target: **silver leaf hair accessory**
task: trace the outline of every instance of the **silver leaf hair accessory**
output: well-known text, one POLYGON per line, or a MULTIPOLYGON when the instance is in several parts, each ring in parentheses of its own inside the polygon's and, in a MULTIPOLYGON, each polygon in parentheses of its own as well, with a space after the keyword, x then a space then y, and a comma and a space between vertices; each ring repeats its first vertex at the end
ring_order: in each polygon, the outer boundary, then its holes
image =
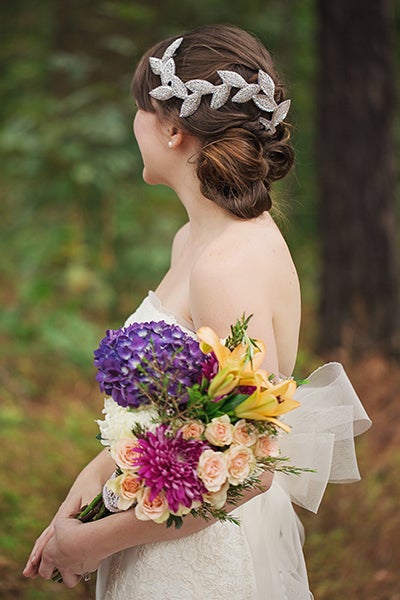
POLYGON ((263 70, 259 70, 257 83, 249 83, 239 74, 233 71, 221 70, 217 71, 222 83, 216 86, 205 80, 197 79, 184 82, 176 75, 176 69, 173 57, 184 39, 182 37, 175 40, 167 48, 161 58, 150 57, 149 62, 153 73, 160 76, 161 85, 148 92, 153 98, 162 101, 175 97, 183 100, 180 111, 180 117, 187 117, 193 114, 199 106, 204 95, 211 95, 210 108, 219 109, 228 101, 232 87, 239 90, 232 96, 232 102, 241 103, 252 101, 263 112, 272 113, 270 119, 259 117, 259 121, 267 131, 274 133, 276 126, 284 120, 290 108, 290 99, 277 104, 274 98, 275 86, 273 79, 263 70))

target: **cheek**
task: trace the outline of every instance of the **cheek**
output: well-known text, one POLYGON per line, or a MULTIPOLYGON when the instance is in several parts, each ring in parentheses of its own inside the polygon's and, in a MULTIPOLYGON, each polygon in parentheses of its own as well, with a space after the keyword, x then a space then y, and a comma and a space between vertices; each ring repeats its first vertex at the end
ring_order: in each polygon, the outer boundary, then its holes
POLYGON ((139 109, 136 113, 133 122, 133 132, 138 142, 142 140, 145 135, 151 130, 152 121, 151 119, 151 115, 139 109))
POLYGON ((137 141, 140 136, 140 131, 141 133, 142 127, 141 120, 139 116, 139 113, 137 113, 134 118, 133 123, 133 133, 137 141))

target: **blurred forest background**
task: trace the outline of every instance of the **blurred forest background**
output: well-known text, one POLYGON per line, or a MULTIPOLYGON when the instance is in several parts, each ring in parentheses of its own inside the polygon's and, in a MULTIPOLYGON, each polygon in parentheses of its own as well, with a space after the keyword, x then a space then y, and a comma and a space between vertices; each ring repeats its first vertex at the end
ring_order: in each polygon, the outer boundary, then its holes
POLYGON ((390 0, 338 0, 330 4, 324 0, 146 0, 3 0, 0 5, 1 120, 0 217, 0 429, 3 445, 0 455, 0 599, 93 598, 93 581, 71 591, 42 580, 25 580, 20 574, 34 540, 58 506, 75 474, 98 450, 95 421, 103 405, 95 383, 91 355, 105 329, 119 326, 149 289, 153 290, 168 267, 170 241, 186 215, 171 191, 158 186, 151 189, 141 181, 141 160, 132 133, 134 104, 128 90, 136 62, 146 48, 159 39, 205 23, 225 22, 239 25, 258 35, 270 50, 288 86, 297 162, 293 174, 275 190, 276 203, 285 216, 280 222, 300 273, 304 301, 302 337, 296 373, 303 375, 326 359, 342 360, 375 425, 358 443, 363 482, 349 486, 330 486, 318 516, 299 511, 307 530, 306 553, 311 585, 317 600, 336 600, 343 597, 377 600, 400 600, 399 510, 400 410, 398 268, 398 179, 399 121, 397 115, 400 7, 390 0))

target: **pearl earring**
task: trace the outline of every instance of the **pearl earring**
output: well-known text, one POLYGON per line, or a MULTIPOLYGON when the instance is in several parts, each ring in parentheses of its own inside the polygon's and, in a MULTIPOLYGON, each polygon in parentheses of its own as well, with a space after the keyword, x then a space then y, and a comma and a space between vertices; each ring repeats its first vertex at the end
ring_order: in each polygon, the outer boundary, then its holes
POLYGON ((173 142, 171 139, 168 143, 168 147, 171 148, 173 148, 173 142))

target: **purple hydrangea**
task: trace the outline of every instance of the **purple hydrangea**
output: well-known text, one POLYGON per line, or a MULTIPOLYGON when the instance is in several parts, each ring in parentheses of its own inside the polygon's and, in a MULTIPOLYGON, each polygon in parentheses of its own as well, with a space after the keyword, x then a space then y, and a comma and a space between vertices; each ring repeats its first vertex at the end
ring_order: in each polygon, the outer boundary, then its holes
POLYGON ((119 405, 137 408, 142 405, 150 403, 151 399, 155 400, 163 394, 173 395, 181 404, 187 400, 186 388, 190 387, 201 379, 201 369, 204 356, 200 350, 198 342, 177 326, 161 322, 135 323, 117 330, 108 330, 94 354, 94 363, 98 370, 96 377, 101 391, 112 397, 119 405))
POLYGON ((148 431, 145 436, 139 439, 137 449, 138 457, 135 462, 138 467, 138 476, 151 491, 150 500, 154 499, 163 489, 170 509, 174 513, 178 513, 180 505, 190 508, 194 502, 203 500, 203 495, 208 492, 197 474, 197 466, 201 454, 208 446, 204 442, 192 439, 185 440, 180 432, 172 435, 169 427, 163 424, 157 427, 154 433, 148 431))

